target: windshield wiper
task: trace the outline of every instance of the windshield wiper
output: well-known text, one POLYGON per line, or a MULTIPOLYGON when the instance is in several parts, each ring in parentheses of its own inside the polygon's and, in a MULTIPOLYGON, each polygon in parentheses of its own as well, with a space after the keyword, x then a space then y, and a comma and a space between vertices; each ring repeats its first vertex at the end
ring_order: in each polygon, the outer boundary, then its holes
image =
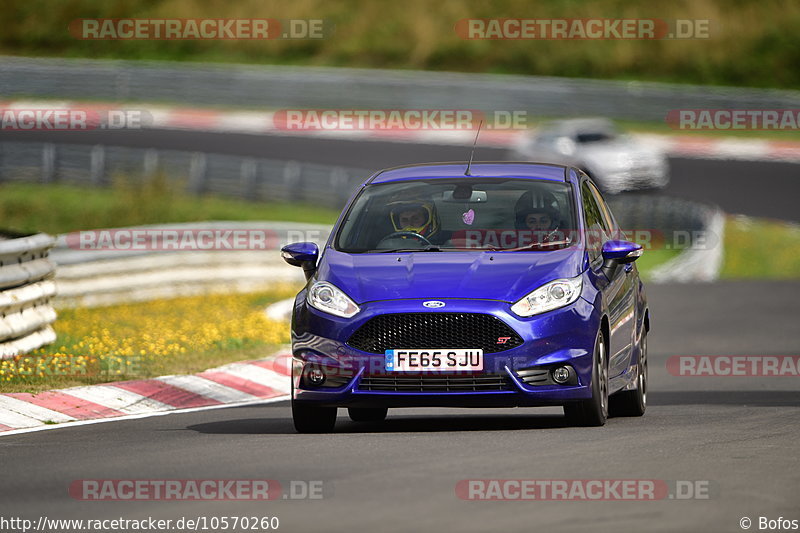
POLYGON ((515 248, 510 249, 506 249, 506 251, 518 251, 534 249, 540 249, 553 247, 568 246, 571 244, 570 240, 564 240, 560 241, 556 241, 542 242, 533 243, 523 246, 515 248))
POLYGON ((431 245, 424 248, 401 248, 385 250, 375 250, 376 252, 383 253, 410 252, 439 252, 442 250, 441 247, 435 245, 431 245))

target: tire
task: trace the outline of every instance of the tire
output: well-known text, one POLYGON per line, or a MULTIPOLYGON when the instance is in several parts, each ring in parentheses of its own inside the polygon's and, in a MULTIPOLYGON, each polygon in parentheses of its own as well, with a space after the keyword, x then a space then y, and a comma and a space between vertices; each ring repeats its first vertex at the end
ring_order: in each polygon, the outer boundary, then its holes
POLYGON ((324 433, 331 432, 334 428, 337 415, 337 407, 323 407, 311 405, 306 405, 292 400, 292 413, 295 430, 300 433, 324 433))
POLYGON ((379 422, 385 420, 389 409, 385 407, 381 408, 356 408, 352 407, 348 409, 348 413, 351 420, 357 422, 379 422))
POLYGON ((643 331, 640 343, 640 357, 637 367, 637 388, 634 390, 620 392, 612 396, 609 404, 611 416, 630 417, 636 417, 644 415, 646 408, 647 380, 648 376, 647 367, 647 332, 643 331))
POLYGON ((601 329, 597 334, 594 351, 591 385, 592 398, 564 405, 564 414, 571 425, 591 427, 604 426, 608 417, 608 363, 603 333, 601 329))

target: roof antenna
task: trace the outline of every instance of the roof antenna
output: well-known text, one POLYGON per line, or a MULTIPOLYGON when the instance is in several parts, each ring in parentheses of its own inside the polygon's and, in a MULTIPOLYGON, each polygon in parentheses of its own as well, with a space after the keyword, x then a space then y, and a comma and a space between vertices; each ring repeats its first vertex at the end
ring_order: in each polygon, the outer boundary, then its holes
POLYGON ((473 159, 475 149, 482 124, 482 120, 481 120, 478 127, 470 156, 469 161, 464 174, 466 176, 471 176, 470 171, 471 166, 473 159))

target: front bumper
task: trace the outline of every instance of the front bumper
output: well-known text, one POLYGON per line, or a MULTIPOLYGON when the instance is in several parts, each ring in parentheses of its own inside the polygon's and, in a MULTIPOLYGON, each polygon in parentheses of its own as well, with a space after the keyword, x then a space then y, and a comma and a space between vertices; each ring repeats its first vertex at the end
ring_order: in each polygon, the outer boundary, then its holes
MULTIPOLYGON (((422 406, 501 407, 559 405, 591 397, 592 352, 601 317, 592 304, 581 298, 567 307, 529 318, 521 318, 512 313, 508 302, 482 300, 442 299, 446 306, 440 311, 493 315, 508 324, 524 341, 517 347, 484 355, 484 371, 474 375, 480 378, 496 377, 505 384, 492 390, 460 390, 464 388, 431 385, 431 380, 441 383, 449 377, 457 378, 466 375, 454 372, 411 374, 385 371, 385 356, 356 350, 345 342, 362 325, 377 314, 435 312, 422 307, 422 299, 391 300, 361 304, 361 313, 348 320, 323 313, 306 305, 304 290, 296 300, 292 325, 293 355, 292 374, 293 398, 298 402, 341 407, 415 407, 422 406), (560 385, 547 380, 538 384, 527 383, 517 372, 530 369, 548 369, 564 365, 572 367, 576 378, 569 384, 560 385), (364 383, 418 375, 425 385, 418 388, 401 386, 393 390, 378 390, 364 383), (312 367, 323 370, 328 378, 322 386, 311 385, 306 373, 312 367)), ((521 372, 524 377, 531 372, 521 372)))

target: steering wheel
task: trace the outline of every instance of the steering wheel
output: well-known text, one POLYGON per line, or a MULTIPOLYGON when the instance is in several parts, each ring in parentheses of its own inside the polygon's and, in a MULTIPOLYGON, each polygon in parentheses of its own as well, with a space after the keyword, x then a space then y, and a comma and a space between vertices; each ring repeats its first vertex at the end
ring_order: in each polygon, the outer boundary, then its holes
POLYGON ((400 237, 406 237, 414 239, 418 241, 427 246, 432 246, 432 243, 425 237, 415 232, 411 231, 397 231, 392 233, 381 239, 381 240, 378 244, 379 248, 382 243, 393 238, 400 237))

